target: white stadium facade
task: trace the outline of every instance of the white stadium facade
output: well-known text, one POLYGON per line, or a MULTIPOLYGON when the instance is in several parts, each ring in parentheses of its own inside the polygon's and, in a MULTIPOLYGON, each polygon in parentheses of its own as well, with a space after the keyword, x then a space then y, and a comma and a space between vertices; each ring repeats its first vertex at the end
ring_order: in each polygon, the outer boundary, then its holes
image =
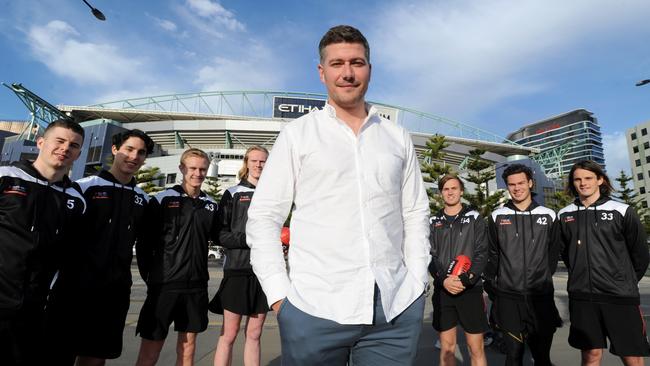
MULTIPOLYGON (((86 134, 82 154, 70 174, 74 180, 95 172, 110 161, 112 135, 124 129, 139 129, 144 131, 156 142, 156 151, 147 159, 146 166, 158 167, 165 176, 161 185, 177 184, 180 178, 178 170, 179 156, 187 147, 202 148, 212 157, 213 173, 216 165, 221 188, 234 184, 245 150, 251 145, 261 145, 271 150, 277 136, 286 123, 325 104, 326 95, 319 94, 266 91, 207 92, 136 98, 88 106, 59 105, 54 107, 19 84, 9 86, 32 113, 32 122, 21 135, 8 138, 3 148, 1 160, 2 164, 21 159, 33 157, 36 151, 33 145, 34 136, 48 123, 63 116, 74 119, 84 127, 86 134)), ((495 163, 521 159, 539 153, 538 149, 522 146, 490 132, 423 112, 382 103, 369 102, 380 109, 383 116, 409 130, 419 157, 426 148, 426 142, 434 133, 445 135, 450 146, 445 149, 446 157, 444 163, 452 165, 454 169, 462 171, 470 150, 478 148, 486 151, 484 158, 495 163)))

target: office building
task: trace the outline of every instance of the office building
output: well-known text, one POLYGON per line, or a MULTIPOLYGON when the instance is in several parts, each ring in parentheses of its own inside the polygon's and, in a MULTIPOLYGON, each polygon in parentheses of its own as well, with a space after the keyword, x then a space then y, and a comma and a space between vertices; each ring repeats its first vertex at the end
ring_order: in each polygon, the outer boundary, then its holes
POLYGON ((507 136, 508 140, 529 147, 539 148, 542 152, 554 152, 548 155, 549 159, 540 162, 548 176, 557 179, 567 175, 572 165, 579 161, 587 159, 595 161, 605 168, 605 164, 600 127, 592 112, 582 109, 578 109, 527 125, 507 136))
POLYGON ((648 132, 650 129, 650 121, 648 121, 626 130, 626 136, 628 151, 635 191, 640 195, 642 207, 647 208, 650 200, 650 166, 650 136, 648 132))

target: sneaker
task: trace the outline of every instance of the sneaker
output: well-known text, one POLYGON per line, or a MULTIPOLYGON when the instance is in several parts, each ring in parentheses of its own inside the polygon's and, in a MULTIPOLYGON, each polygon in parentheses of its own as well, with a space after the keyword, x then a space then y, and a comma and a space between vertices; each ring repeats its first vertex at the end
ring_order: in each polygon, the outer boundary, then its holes
POLYGON ((439 339, 437 340, 436 341, 434 346, 436 347, 434 348, 441 349, 441 344, 439 339))

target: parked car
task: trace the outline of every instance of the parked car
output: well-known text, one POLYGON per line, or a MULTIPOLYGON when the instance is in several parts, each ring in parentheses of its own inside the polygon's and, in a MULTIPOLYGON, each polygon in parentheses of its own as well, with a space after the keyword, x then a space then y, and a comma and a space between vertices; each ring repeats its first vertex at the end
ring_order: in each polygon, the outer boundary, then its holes
POLYGON ((224 258, 223 257, 223 248, 219 246, 209 246, 208 253, 208 259, 216 260, 224 258))

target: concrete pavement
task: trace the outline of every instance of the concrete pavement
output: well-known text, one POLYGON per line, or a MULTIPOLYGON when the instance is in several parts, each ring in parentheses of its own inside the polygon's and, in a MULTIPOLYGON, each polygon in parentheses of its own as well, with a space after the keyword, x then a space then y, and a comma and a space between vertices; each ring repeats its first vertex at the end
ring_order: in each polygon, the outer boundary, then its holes
MULTIPOLYGON (((569 327, 568 322, 568 297, 566 291, 567 272, 559 271, 554 277, 556 303, 565 324, 555 335, 551 358, 556 365, 580 365, 580 352, 572 348, 567 343, 569 327)), ((124 350, 120 359, 107 361, 107 365, 134 365, 137 357, 140 339, 134 335, 139 312, 146 296, 146 287, 139 276, 137 269, 134 265, 132 269, 134 281, 131 298, 131 305, 124 334, 124 350)), ((431 326, 432 306, 429 298, 425 311, 416 366, 438 365, 438 350, 433 346, 438 336, 431 326)), ((221 317, 210 313, 208 330, 197 337, 196 364, 202 366, 211 365, 221 324, 221 317)), ((280 343, 278 327, 274 314, 269 312, 262 338, 262 365, 280 366, 280 343)), ((175 351, 176 333, 171 331, 160 358, 158 365, 173 365, 175 361, 175 351)), ((215 262, 211 262, 210 271, 209 294, 211 298, 218 288, 222 275, 221 267, 215 262)), ((650 277, 645 277, 640 284, 643 314, 650 314, 650 277)), ((232 365, 243 365, 242 353, 243 347, 242 336, 240 333, 235 346, 232 365)), ((486 348, 489 365, 502 365, 505 357, 494 349, 486 348)), ((460 364, 469 364, 469 355, 462 339, 456 356, 460 364)), ((621 364, 620 360, 605 351, 602 365, 614 365, 621 364)), ((526 365, 533 365, 528 356, 526 365)))

